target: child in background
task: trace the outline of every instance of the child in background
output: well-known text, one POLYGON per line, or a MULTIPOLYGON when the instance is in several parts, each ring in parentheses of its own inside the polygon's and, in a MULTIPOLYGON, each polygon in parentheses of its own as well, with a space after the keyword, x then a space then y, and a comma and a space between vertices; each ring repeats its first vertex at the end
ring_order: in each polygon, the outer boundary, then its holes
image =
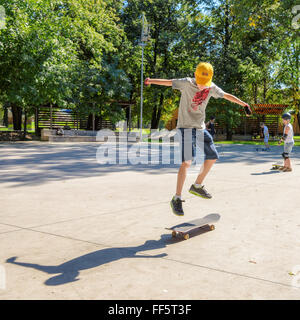
POLYGON ((283 141, 284 143, 284 153, 283 151, 282 156, 284 159, 284 164, 282 168, 280 169, 284 172, 288 172, 292 171, 292 168, 290 158, 290 154, 294 145, 294 140, 293 136, 294 136, 292 123, 290 123, 291 119, 291 115, 290 113, 286 113, 282 115, 282 117, 284 126, 283 135, 279 142, 280 145, 283 141))
POLYGON ((269 131, 267 126, 262 122, 261 121, 260 126, 261 128, 263 133, 264 141, 265 149, 262 150, 264 151, 270 151, 270 147, 268 143, 269 137, 269 131))
POLYGON ((212 116, 209 121, 208 123, 207 121, 206 127, 208 131, 214 139, 215 131, 215 127, 214 129, 215 122, 215 118, 216 117, 212 116))

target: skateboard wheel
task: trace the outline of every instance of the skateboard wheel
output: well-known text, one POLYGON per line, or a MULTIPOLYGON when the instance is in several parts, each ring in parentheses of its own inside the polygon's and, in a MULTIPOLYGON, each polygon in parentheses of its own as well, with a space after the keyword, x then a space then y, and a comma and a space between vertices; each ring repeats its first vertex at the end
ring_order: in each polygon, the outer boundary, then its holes
POLYGON ((189 238, 189 234, 186 234, 182 237, 186 240, 190 239, 189 238))
POLYGON ((175 238, 176 236, 176 231, 173 231, 172 233, 172 237, 175 238))
POLYGON ((214 225, 210 225, 210 230, 214 230, 215 228, 215 226, 214 225))

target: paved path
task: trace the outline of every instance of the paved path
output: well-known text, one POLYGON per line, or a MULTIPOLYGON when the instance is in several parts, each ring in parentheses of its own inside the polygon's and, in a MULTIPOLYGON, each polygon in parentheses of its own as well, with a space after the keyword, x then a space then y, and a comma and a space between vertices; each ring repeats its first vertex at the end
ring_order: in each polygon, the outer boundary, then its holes
POLYGON ((190 170, 183 193, 185 217, 176 217, 171 212, 169 201, 175 190, 177 164, 115 164, 99 164, 96 160, 97 143, 55 144, 33 142, 25 143, 0 144, 0 299, 300 299, 300 255, 299 251, 300 241, 300 197, 299 193, 300 169, 300 147, 296 148, 293 157, 294 171, 290 173, 280 173, 268 170, 275 159, 281 162, 282 147, 273 147, 271 152, 255 152, 255 146, 218 146, 221 157, 204 184, 213 195, 211 200, 200 199, 188 193, 188 188, 195 178, 197 167, 190 170), (219 213, 221 218, 213 232, 202 231, 195 234, 188 240, 172 239, 169 231, 164 228, 212 213, 219 213))

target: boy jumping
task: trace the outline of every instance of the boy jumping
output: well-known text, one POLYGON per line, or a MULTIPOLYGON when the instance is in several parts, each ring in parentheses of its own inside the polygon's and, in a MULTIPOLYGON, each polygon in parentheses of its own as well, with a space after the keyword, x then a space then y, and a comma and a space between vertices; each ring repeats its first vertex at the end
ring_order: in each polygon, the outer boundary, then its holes
POLYGON ((284 153, 283 151, 282 156, 284 159, 284 164, 282 168, 280 169, 284 172, 288 172, 292 171, 291 163, 290 158, 290 154, 294 145, 293 131, 293 127, 290 122, 291 118, 291 114, 290 113, 286 113, 282 115, 282 117, 284 126, 283 135, 279 142, 280 145, 284 140, 284 153))
POLYGON ((181 96, 178 115, 177 127, 180 138, 180 147, 182 151, 182 163, 178 171, 176 193, 171 201, 171 206, 174 214, 181 216, 184 215, 182 204, 181 194, 187 173, 187 169, 191 166, 195 154, 196 144, 199 148, 200 143, 197 137, 202 136, 204 143, 204 148, 205 160, 202 166, 199 174, 194 184, 190 187, 189 192, 195 195, 208 199, 213 198, 204 187, 202 183, 215 162, 219 157, 211 135, 207 130, 204 122, 205 118, 205 110, 210 98, 210 97, 219 98, 223 98, 237 104, 243 106, 247 115, 251 115, 252 112, 248 104, 242 101, 233 95, 226 93, 212 82, 213 74, 213 68, 211 64, 202 62, 197 66, 194 74, 195 78, 185 78, 168 80, 166 79, 152 79, 148 78, 144 81, 146 85, 157 84, 155 85, 172 86, 173 89, 181 90, 181 96))

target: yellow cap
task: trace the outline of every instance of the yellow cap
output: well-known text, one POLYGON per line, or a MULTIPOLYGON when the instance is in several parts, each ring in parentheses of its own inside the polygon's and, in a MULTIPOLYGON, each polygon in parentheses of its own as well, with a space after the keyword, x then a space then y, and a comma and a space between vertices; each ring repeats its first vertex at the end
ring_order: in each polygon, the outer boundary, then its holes
POLYGON ((212 79, 213 75, 213 66, 209 63, 202 62, 198 64, 198 65, 195 72, 196 83, 199 84, 207 86, 211 86, 212 79))

